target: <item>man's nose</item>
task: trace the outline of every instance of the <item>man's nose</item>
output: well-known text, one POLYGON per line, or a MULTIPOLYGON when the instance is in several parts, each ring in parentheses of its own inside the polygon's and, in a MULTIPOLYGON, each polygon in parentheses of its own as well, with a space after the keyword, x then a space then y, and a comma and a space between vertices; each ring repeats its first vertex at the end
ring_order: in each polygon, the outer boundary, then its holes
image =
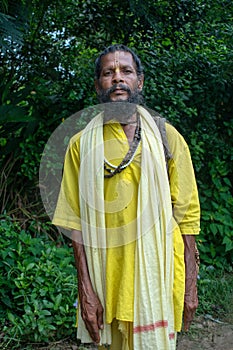
POLYGON ((114 84, 116 83, 123 82, 124 80, 123 76, 120 71, 119 69, 116 69, 113 76, 113 80, 112 78, 114 84))

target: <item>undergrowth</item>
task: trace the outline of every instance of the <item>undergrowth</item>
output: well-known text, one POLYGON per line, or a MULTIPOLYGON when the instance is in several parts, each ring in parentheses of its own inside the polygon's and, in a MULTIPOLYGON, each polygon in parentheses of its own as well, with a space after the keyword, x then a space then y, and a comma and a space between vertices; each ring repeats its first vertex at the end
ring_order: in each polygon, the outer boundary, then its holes
MULTIPOLYGON (((32 222, 25 229, 18 223, 6 216, 0 223, 0 296, 1 300, 0 311, 0 333, 1 349, 7 350, 26 349, 35 349, 41 346, 64 339, 70 339, 75 337, 75 317, 76 311, 74 305, 76 298, 77 289, 76 272, 74 267, 73 254, 72 250, 66 243, 53 240, 49 234, 49 224, 45 225, 36 236, 35 232, 38 228, 38 224, 32 222), (48 235, 44 234, 47 229, 48 235)), ((233 279, 232 273, 226 273, 220 269, 202 264, 200 268, 198 283, 199 305, 196 315, 208 315, 221 321, 232 322, 232 307, 230 311, 228 306, 232 305, 233 279)))
POLYGON ((199 306, 196 314, 206 315, 207 314, 213 316, 213 317, 223 321, 233 322, 233 309, 232 305, 233 297, 233 273, 225 273, 224 270, 214 268, 213 266, 209 266, 201 265, 198 281, 198 286, 199 306))
POLYGON ((45 343, 63 338, 74 334, 75 317, 76 311, 74 305, 77 295, 77 288, 76 273, 73 260, 73 254, 70 248, 66 245, 60 246, 46 236, 34 237, 23 229, 16 223, 7 218, 6 220, 2 220, 0 226, 0 268, 1 272, 0 281, 0 296, 1 300, 0 311, 0 327, 1 349, 23 349, 25 343, 45 343))

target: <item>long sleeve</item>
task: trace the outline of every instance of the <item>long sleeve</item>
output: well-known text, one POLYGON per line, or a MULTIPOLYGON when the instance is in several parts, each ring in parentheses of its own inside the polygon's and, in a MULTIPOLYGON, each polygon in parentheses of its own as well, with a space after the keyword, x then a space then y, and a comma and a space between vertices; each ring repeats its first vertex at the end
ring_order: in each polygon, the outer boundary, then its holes
POLYGON ((56 208, 53 218, 52 223, 57 226, 63 227, 63 228, 71 230, 73 229, 77 230, 81 230, 80 216, 79 197, 79 185, 78 187, 80 157, 79 152, 79 138, 80 134, 76 134, 70 141, 66 154, 64 163, 63 174, 61 185, 56 208))
POLYGON ((175 128, 168 124, 166 126, 168 141, 172 158, 169 162, 169 177, 172 203, 173 207, 173 215, 175 220, 179 227, 182 234, 197 235, 200 230, 200 208, 197 188, 195 176, 191 158, 189 149, 184 139, 175 128))

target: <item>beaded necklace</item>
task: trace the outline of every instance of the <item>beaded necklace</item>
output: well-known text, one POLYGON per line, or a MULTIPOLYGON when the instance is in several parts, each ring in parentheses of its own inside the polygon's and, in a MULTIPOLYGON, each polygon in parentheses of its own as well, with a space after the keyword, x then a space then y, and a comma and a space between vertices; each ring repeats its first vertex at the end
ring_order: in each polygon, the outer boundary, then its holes
POLYGON ((104 177, 106 178, 110 178, 114 176, 115 174, 119 173, 127 167, 133 160, 141 140, 141 132, 140 119, 138 116, 137 120, 137 124, 133 140, 127 153, 124 158, 118 166, 116 166, 112 164, 105 158, 104 159, 104 169, 110 174, 105 174, 104 177), (106 167, 109 166, 110 168, 106 167))

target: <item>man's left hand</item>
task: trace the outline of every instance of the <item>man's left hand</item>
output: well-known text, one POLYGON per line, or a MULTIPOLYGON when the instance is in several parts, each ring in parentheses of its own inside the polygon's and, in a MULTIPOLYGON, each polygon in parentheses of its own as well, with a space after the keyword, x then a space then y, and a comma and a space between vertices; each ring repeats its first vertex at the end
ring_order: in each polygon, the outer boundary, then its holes
POLYGON ((196 251, 195 236, 191 235, 183 235, 184 247, 185 272, 185 286, 184 309, 184 331, 188 331, 193 320, 196 310, 198 306, 197 279, 198 270, 196 263, 196 251))
POLYGON ((187 331, 188 331, 192 322, 194 318, 195 313, 198 306, 198 299, 197 290, 196 281, 193 281, 193 285, 190 288, 189 292, 186 292, 185 294, 184 307, 184 330, 187 331))

